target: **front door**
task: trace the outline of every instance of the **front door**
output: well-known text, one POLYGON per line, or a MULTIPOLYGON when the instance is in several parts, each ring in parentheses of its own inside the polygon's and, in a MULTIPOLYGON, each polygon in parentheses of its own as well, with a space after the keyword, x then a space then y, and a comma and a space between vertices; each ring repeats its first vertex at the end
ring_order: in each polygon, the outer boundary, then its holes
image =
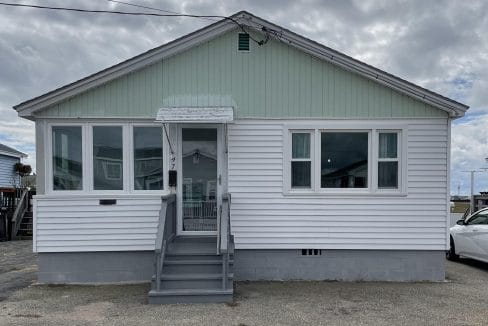
POLYGON ((178 186, 178 233, 189 235, 193 234, 206 235, 212 235, 217 233, 218 209, 221 203, 221 143, 220 138, 221 134, 220 125, 180 125, 179 132, 178 186))

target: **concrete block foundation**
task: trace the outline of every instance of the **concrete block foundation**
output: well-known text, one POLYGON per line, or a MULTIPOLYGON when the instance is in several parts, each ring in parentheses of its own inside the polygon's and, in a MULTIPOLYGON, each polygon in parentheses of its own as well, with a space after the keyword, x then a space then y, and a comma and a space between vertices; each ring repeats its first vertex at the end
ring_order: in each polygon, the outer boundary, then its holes
MULTIPOLYGON (((241 281, 282 280, 326 280, 349 281, 443 281, 445 277, 445 251, 372 250, 319 250, 317 255, 302 255, 302 250, 236 250, 234 257, 234 280, 241 281)), ((39 253, 39 266, 38 281, 42 283, 110 283, 133 282, 149 282, 154 272, 153 260, 155 254, 151 251, 136 251, 132 252, 87 252, 65 253, 39 253)))

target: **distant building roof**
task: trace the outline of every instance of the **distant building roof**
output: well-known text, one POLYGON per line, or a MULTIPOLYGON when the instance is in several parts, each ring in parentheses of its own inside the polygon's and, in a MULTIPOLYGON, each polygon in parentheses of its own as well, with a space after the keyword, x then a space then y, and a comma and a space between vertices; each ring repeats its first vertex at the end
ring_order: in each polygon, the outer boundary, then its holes
POLYGON ((10 147, 0 143, 0 155, 13 156, 13 157, 24 158, 28 156, 27 154, 21 152, 10 147))

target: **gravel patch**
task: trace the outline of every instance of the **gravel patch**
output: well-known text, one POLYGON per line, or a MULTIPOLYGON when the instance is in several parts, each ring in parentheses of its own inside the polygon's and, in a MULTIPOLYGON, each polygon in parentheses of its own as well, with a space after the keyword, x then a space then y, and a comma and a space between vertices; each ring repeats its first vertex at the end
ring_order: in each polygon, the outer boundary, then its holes
POLYGON ((12 293, 35 282, 37 278, 37 257, 32 251, 32 241, 22 240, 24 241, 14 241, 0 242, 0 301, 4 300, 12 293))

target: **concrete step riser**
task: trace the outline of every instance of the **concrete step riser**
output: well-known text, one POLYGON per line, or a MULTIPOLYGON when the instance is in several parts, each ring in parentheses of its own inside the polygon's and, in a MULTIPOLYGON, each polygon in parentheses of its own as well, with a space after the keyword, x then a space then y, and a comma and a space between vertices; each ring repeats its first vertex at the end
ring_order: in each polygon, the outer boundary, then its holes
MULTIPOLYGON (((222 279, 200 279, 196 280, 161 280, 161 288, 164 289, 222 289, 222 279)), ((227 282, 227 289, 231 289, 233 286, 233 282, 229 279, 227 282)), ((153 279, 151 288, 156 290, 156 283, 153 279)))

